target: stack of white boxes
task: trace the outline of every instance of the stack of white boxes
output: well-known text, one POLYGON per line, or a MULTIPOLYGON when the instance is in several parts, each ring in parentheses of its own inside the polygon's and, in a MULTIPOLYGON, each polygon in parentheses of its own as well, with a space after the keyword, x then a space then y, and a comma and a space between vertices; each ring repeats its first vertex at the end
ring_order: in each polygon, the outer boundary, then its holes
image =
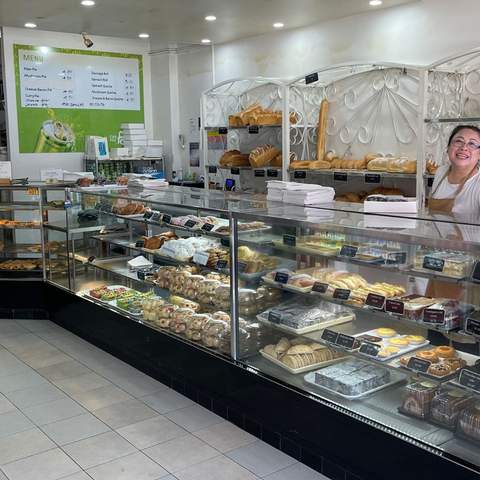
POLYGON ((122 123, 121 126, 121 140, 119 143, 123 144, 123 146, 129 149, 130 156, 136 158, 144 156, 146 151, 147 143, 147 135, 144 124, 136 123, 122 123))

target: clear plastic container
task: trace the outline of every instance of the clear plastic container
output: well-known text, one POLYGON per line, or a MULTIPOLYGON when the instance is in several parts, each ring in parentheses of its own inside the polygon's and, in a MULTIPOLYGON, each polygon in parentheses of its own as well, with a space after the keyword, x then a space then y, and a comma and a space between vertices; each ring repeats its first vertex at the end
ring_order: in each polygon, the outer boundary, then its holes
POLYGON ((480 403, 476 401, 476 403, 465 410, 461 412, 458 419, 457 430, 460 434, 478 442, 480 441, 480 403))
POLYGON ((419 382, 415 382, 410 384, 406 387, 405 392, 400 410, 407 414, 418 418, 425 419, 430 415, 430 412, 432 401, 437 391, 438 387, 436 383, 429 381, 423 381, 419 382))
POLYGON ((472 404, 473 398, 467 391, 456 388, 443 387, 435 396, 432 401, 430 414, 433 421, 446 427, 451 429, 455 428, 460 412, 472 404))

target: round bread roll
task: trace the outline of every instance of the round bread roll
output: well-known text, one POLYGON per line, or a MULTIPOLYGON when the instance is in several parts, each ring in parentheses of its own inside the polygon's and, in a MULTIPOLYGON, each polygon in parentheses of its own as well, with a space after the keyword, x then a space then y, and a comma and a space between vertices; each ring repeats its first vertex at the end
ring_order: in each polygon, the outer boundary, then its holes
POLYGON ((311 161, 294 161, 290 163, 290 168, 293 169, 308 169, 311 163, 311 161))
POLYGON ((332 150, 329 151, 325 153, 323 160, 327 162, 332 162, 335 158, 335 152, 332 150))

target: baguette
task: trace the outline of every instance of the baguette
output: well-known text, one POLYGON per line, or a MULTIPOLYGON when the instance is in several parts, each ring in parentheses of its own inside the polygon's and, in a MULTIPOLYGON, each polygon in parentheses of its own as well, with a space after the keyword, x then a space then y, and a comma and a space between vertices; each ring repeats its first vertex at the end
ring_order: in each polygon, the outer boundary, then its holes
POLYGON ((263 167, 269 165, 272 160, 281 153, 278 149, 271 145, 265 145, 256 148, 252 150, 249 156, 249 161, 251 166, 255 168, 263 167))
POLYGON ((389 159, 388 164, 387 171, 390 172, 413 173, 411 174, 416 173, 416 160, 414 160, 402 157, 403 158, 389 159))
POLYGON ((378 157, 368 162, 367 167, 368 171, 387 171, 388 167, 389 159, 384 157, 378 157))
POLYGON ((319 161, 314 161, 310 162, 309 169, 329 169, 331 168, 331 164, 329 162, 321 160, 317 160, 319 161))
POLYGON ((292 169, 309 169, 311 163, 314 163, 311 161, 297 161, 299 160, 291 162, 289 168, 292 169))
POLYGON ((328 119, 329 103, 326 99, 323 99, 320 106, 318 123, 317 136, 317 160, 323 159, 325 155, 326 145, 326 132, 328 119))
POLYGON ((282 121, 282 114, 279 112, 274 112, 272 113, 255 113, 250 116, 250 125, 260 125, 258 126, 267 125, 281 125, 282 121))

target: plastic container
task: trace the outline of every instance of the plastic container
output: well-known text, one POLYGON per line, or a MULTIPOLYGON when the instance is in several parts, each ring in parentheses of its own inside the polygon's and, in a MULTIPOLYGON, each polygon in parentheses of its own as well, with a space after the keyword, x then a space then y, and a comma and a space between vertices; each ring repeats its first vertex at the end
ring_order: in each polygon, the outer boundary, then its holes
POLYGON ((480 403, 476 401, 476 403, 460 413, 458 420, 457 428, 457 432, 462 436, 466 437, 480 443, 480 403))
POLYGON ((455 388, 443 387, 442 390, 437 393, 433 399, 430 412, 431 420, 440 425, 450 429, 454 429, 458 418, 461 412, 472 404, 473 398, 466 390, 455 388))
POLYGON ((438 388, 438 384, 427 380, 409 384, 406 388, 401 407, 399 409, 402 413, 422 419, 426 419, 430 414, 431 405, 438 388))

